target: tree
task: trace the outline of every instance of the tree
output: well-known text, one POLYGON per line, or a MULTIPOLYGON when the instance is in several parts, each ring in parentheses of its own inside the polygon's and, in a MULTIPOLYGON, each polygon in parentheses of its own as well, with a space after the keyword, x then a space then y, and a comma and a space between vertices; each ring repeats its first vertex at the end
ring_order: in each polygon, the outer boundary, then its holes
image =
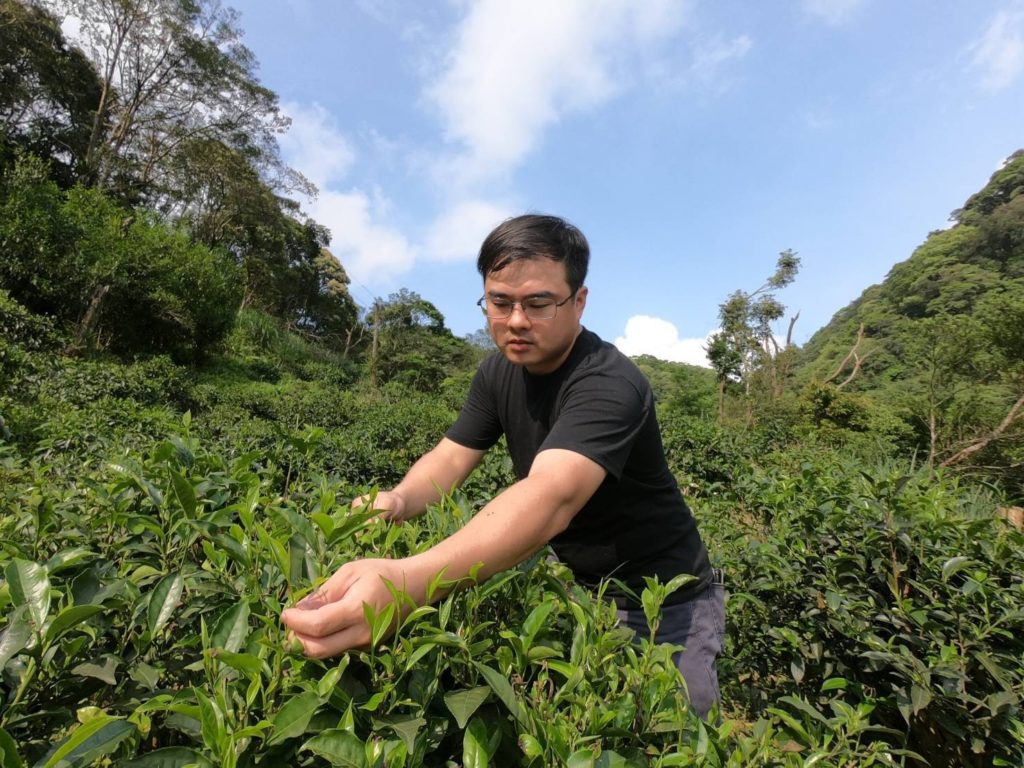
POLYGON ((799 257, 791 250, 780 252, 775 271, 762 286, 750 293, 740 290, 735 291, 719 308, 720 330, 711 336, 706 352, 719 381, 719 414, 723 415, 725 387, 728 381, 738 381, 743 385, 745 394, 750 397, 757 378, 763 379, 769 395, 773 400, 778 398, 791 361, 791 353, 787 354, 796 317, 791 319, 784 346, 777 341, 771 326, 784 315, 785 308, 775 297, 774 291, 789 285, 794 280, 800 265, 799 257))
POLYGON ((168 171, 175 156, 197 141, 213 138, 244 153, 274 189, 291 189, 305 182, 280 162, 275 135, 289 123, 278 110, 276 95, 256 80, 254 55, 242 44, 237 13, 214 0, 38 0, 59 16, 74 15, 80 22, 82 48, 100 74, 101 83, 83 163, 89 182, 133 203, 142 201, 157 207, 165 197, 175 197, 175 185, 168 171))
POLYGON ((101 86, 97 72, 81 51, 67 43, 56 20, 40 8, 29 6, 15 0, 0 0, 0 131, 9 143, 28 151, 50 162, 53 176, 61 186, 67 187, 74 183, 79 166, 87 151, 94 107, 99 97, 101 86))
POLYGON ((373 348, 369 362, 371 380, 380 383, 397 381, 425 392, 436 391, 442 381, 453 373, 473 362, 475 356, 467 343, 455 337, 445 325, 443 315, 433 304, 412 291, 403 289, 390 295, 386 301, 376 300, 368 318, 373 334, 373 348))

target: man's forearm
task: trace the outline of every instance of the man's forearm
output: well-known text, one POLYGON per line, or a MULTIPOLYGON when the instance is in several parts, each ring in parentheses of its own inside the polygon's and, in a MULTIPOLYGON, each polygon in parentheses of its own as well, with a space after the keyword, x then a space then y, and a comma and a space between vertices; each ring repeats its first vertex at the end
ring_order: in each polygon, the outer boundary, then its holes
POLYGON ((396 519, 405 520, 421 515, 430 504, 438 503, 443 493, 450 492, 453 487, 460 485, 479 462, 484 452, 465 448, 445 438, 433 449, 419 459, 410 469, 402 480, 391 492, 401 497, 403 509, 396 519))
POLYGON ((476 571, 477 578, 482 580, 522 562, 566 528, 603 478, 604 471, 588 462, 577 467, 554 465, 550 471, 533 474, 510 487, 496 497, 461 529, 427 551, 406 559, 402 564, 408 575, 411 596, 420 603, 426 598, 425 589, 427 582, 443 570, 445 580, 458 581, 476 571))

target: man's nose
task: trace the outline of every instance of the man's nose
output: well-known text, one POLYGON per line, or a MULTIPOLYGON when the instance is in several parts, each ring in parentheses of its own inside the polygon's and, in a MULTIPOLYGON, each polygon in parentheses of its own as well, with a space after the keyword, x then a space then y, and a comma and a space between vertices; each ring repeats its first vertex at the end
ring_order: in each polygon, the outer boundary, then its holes
POLYGON ((512 310, 506 322, 511 327, 522 328, 531 325, 530 319, 527 315, 521 304, 517 302, 512 305, 512 310))

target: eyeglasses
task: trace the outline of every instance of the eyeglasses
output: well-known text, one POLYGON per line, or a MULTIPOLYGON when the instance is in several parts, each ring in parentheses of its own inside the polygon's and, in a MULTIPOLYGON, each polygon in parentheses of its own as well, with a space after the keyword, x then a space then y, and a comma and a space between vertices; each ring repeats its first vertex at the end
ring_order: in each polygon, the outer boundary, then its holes
POLYGON ((564 300, 557 302, 552 298, 542 296, 527 298, 519 302, 511 301, 507 299, 484 296, 480 298, 476 304, 489 319, 509 319, 517 304, 529 320, 546 320, 554 318, 557 313, 557 308, 565 304, 575 297, 575 291, 564 300))

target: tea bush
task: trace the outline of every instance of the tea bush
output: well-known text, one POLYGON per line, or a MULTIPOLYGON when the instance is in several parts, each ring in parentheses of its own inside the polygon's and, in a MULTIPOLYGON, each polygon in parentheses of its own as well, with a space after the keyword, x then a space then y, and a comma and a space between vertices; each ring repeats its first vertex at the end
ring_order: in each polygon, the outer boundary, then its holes
POLYGON ((735 486, 736 498, 708 502, 718 514, 706 510, 704 529, 735 581, 728 612, 733 642, 723 675, 735 700, 753 714, 765 711, 782 695, 803 695, 820 707, 829 703, 827 691, 842 690, 872 703, 874 721, 893 731, 892 741, 918 752, 932 765, 1019 765, 1024 753, 1020 700, 1024 697, 1024 579, 1020 567, 1024 535, 993 515, 994 500, 962 492, 951 478, 886 471, 872 472, 820 456, 799 466, 766 467, 735 486))
MULTIPOLYGON (((281 609, 346 560, 373 553, 404 557, 445 536, 473 512, 465 496, 448 499, 416 523, 388 527, 348 508, 352 486, 327 476, 297 473, 279 493, 281 468, 260 453, 226 454, 205 450, 191 434, 187 428, 141 453, 120 457, 76 478, 52 478, 38 460, 8 462, 7 476, 22 484, 23 494, 0 496, 6 506, 0 520, 0 612, 4 617, 0 648, 0 755, 5 765, 88 765, 105 758, 127 766, 417 765, 799 765, 812 758, 820 765, 897 765, 901 749, 871 738, 877 728, 864 705, 834 695, 831 714, 820 714, 803 699, 790 697, 749 728, 727 718, 719 726, 701 723, 689 711, 669 651, 616 626, 613 606, 576 586, 562 566, 539 556, 523 566, 412 612, 392 639, 324 664, 289 652, 278 618, 281 609)), ((654 624, 665 589, 652 584, 649 617, 654 624)), ((369 618, 379 639, 393 618, 388 611, 369 618)), ((275 455, 316 446, 315 434, 303 445, 279 445, 275 455)))
MULTIPOLYGON (((664 438, 717 564, 725 566, 730 591, 726 653, 720 664, 724 703, 721 723, 703 724, 690 714, 668 651, 616 627, 612 606, 575 585, 565 568, 540 556, 523 566, 413 612, 391 640, 382 640, 391 615, 371 617, 379 643, 331 662, 310 661, 285 649, 279 611, 348 559, 369 555, 405 556, 444 537, 512 480, 510 461, 499 445, 454 496, 412 523, 387 528, 348 508, 351 497, 392 483, 449 425, 464 377, 442 399, 397 386, 344 388, 283 373, 277 382, 256 382, 225 360, 194 379, 164 357, 114 367, 29 350, 30 365, 2 385, 0 408, 13 430, 0 433, 0 766, 270 766, 691 765, 728 766, 1019 765, 1024 762, 1021 533, 994 519, 988 494, 894 464, 871 469, 819 444, 779 451, 740 433, 688 418, 667 419, 664 438), (195 420, 176 411, 173 403, 197 407, 195 420)), ((649 604, 656 605, 665 588, 651 584, 649 604)))

